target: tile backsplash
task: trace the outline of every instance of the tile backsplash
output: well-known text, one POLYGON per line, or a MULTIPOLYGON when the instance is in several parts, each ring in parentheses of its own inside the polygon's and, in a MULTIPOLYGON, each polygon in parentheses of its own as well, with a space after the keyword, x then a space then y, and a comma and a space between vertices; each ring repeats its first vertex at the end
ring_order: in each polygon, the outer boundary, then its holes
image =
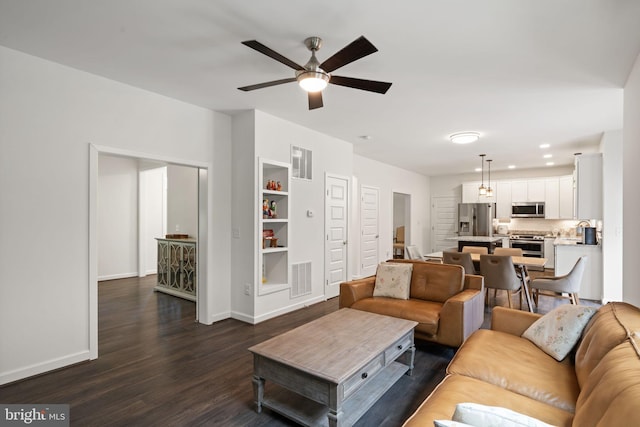
POLYGON ((510 233, 520 233, 525 232, 545 234, 567 237, 575 236, 578 220, 556 220, 546 219, 524 218, 514 218, 509 220, 511 222, 499 222, 499 220, 494 220, 494 231, 497 231, 498 224, 507 226, 510 233))

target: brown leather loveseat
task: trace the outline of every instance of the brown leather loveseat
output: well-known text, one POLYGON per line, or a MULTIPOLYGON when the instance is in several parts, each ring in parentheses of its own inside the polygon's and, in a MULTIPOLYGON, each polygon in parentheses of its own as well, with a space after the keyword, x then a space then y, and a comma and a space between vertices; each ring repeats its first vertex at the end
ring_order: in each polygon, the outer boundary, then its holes
POLYGON ((493 309, 491 330, 482 329, 474 333, 459 349, 447 369, 447 375, 407 421, 404 427, 433 426, 435 420, 451 420, 458 403, 466 403, 502 407, 556 426, 640 426, 640 309, 626 303, 612 302, 598 309, 582 332, 582 338, 571 353, 559 362, 521 335, 541 315, 499 307, 493 309))
POLYGON ((462 266, 411 260, 392 260, 393 263, 412 263, 413 267, 410 285, 410 296, 408 300, 373 296, 376 276, 340 283, 340 308, 346 307, 401 318, 418 322, 414 332, 416 338, 435 342, 449 346, 458 347, 475 331, 480 328, 484 319, 484 280, 482 276, 465 275, 462 266))

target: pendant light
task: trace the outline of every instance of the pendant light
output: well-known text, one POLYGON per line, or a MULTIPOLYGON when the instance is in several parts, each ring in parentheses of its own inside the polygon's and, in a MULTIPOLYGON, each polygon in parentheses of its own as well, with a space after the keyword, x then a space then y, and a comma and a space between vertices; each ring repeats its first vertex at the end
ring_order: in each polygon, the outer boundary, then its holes
POLYGON ((486 196, 489 197, 493 197, 493 189, 491 188, 490 179, 490 166, 492 161, 491 159, 487 159, 486 161, 488 165, 488 186, 486 190, 486 196))
POLYGON ((480 187, 479 188, 479 195, 484 196, 486 195, 487 191, 486 187, 484 185, 484 158, 487 154, 480 154, 481 160, 481 176, 482 182, 480 187))

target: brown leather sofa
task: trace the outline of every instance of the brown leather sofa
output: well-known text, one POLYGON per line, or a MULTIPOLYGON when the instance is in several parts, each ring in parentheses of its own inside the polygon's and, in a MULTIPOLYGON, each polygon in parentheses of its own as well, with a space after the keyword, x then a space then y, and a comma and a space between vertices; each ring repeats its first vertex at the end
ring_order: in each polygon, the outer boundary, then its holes
POLYGON ((463 267, 456 265, 438 264, 430 262, 410 260, 394 260, 389 262, 413 263, 413 268, 410 289, 410 298, 406 300, 373 296, 376 275, 340 284, 340 308, 346 307, 411 320, 418 322, 414 332, 416 338, 435 342, 449 346, 458 347, 475 331, 480 328, 484 319, 484 280, 482 276, 465 275, 463 267))
POLYGON ((601 307, 584 329, 581 340, 571 354, 559 363, 528 340, 520 336, 540 315, 499 307, 493 309, 491 330, 478 330, 459 349, 447 369, 447 375, 403 426, 433 426, 433 420, 451 419, 457 403, 467 402, 506 408, 556 426, 640 426, 640 309, 631 305, 617 302, 601 307))

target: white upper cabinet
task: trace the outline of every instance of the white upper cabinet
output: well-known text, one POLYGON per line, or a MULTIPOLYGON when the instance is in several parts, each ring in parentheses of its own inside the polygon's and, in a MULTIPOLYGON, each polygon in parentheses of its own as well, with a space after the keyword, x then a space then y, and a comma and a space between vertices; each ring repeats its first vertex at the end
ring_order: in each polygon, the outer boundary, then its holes
POLYGON ((498 181, 495 183, 496 191, 496 218, 511 218, 512 191, 512 183, 509 181, 498 181))
POLYGON ((602 153, 596 153, 594 154, 585 154, 576 156, 575 161, 576 219, 602 219, 602 190, 603 186, 602 169, 602 153))
POLYGON ((544 179, 544 186, 545 198, 540 200, 545 200, 545 219, 560 219, 560 211, 559 178, 555 177, 544 179))
MULTIPOLYGON (((492 203, 496 202, 496 198, 498 192, 495 185, 496 183, 494 180, 493 185, 493 197, 479 196, 479 188, 481 184, 481 181, 467 182, 462 184, 462 203, 492 203)), ((486 188, 489 184, 485 181, 484 184, 486 188)))
POLYGON ((559 219, 574 219, 574 182, 573 175, 559 177, 559 219))
POLYGON ((512 202, 540 202, 545 200, 545 179, 534 179, 532 180, 522 180, 512 181, 512 202))

